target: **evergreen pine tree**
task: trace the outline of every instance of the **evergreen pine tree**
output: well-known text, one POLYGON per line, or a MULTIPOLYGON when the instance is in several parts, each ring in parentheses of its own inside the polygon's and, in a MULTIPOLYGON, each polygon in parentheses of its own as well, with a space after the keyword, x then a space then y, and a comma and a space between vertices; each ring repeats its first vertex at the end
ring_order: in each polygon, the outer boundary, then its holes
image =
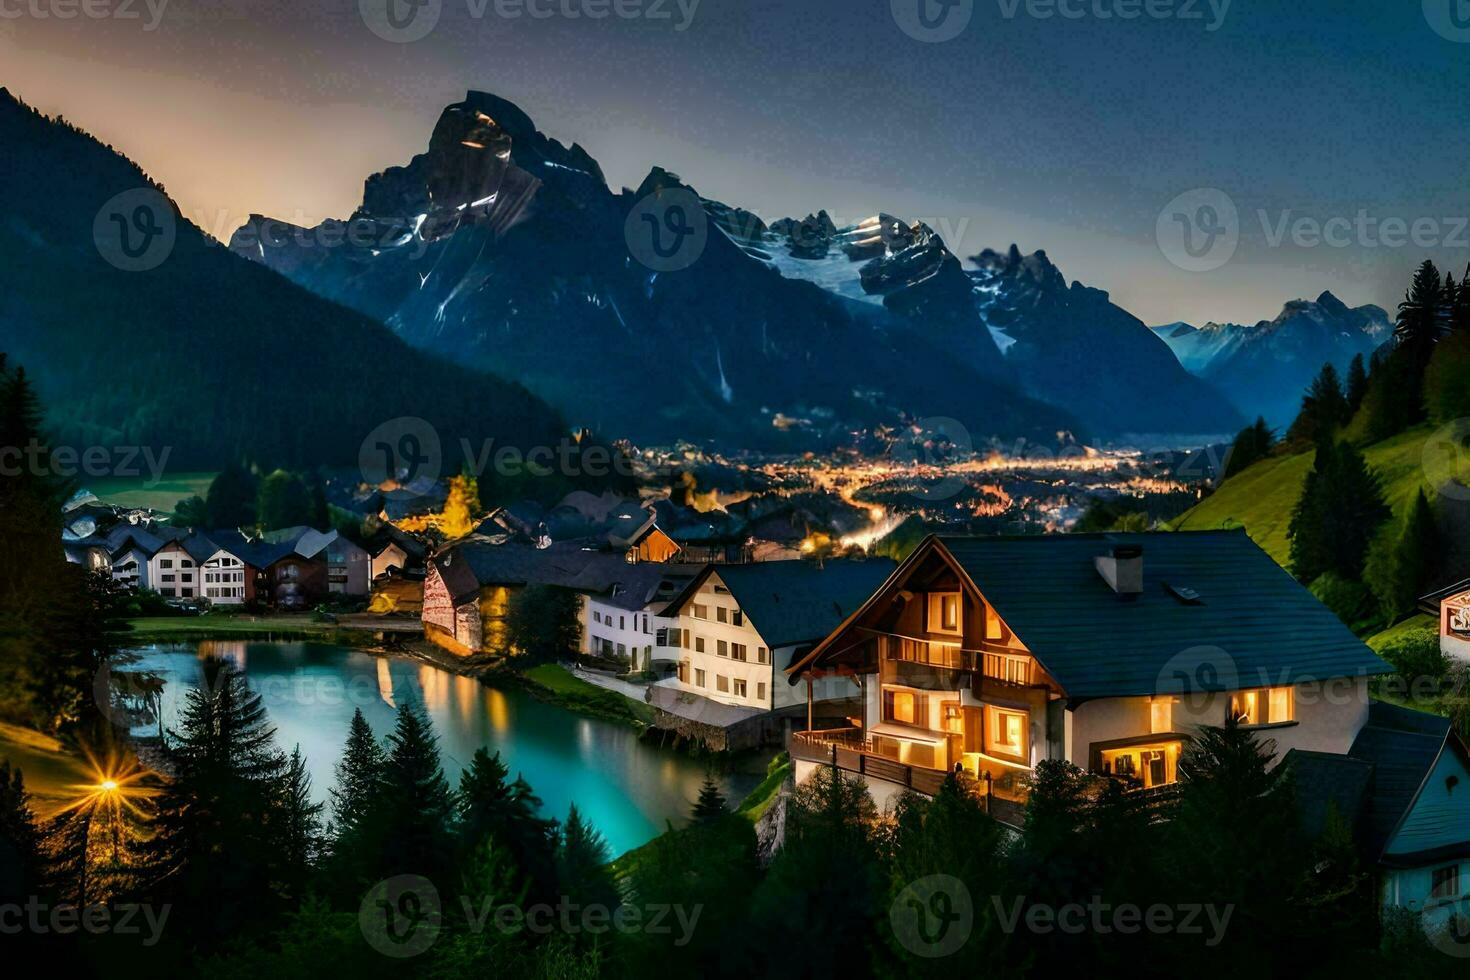
POLYGON ((454 797, 441 767, 435 734, 421 707, 405 702, 399 706, 394 731, 388 735, 388 753, 383 773, 383 817, 380 871, 382 875, 419 874, 436 881, 446 879, 451 863, 452 840, 450 835, 454 816, 454 797))
POLYGON ((0 760, 0 905, 23 905, 29 897, 40 894, 47 881, 47 861, 42 844, 42 835, 32 808, 21 770, 17 767, 13 768, 8 760, 0 760))
POLYGON ((173 902, 201 936, 222 935, 274 912, 277 903, 272 884, 280 879, 281 851, 272 822, 287 761, 276 747, 260 695, 249 690, 242 676, 227 662, 213 657, 203 660, 201 686, 186 695, 178 730, 170 730, 173 773, 158 797, 154 837, 146 843, 145 892, 152 900, 173 902))
POLYGON ((361 827, 380 799, 383 774, 386 759, 383 750, 359 708, 354 711, 344 752, 335 769, 336 784, 329 792, 331 804, 331 833, 338 840, 349 837, 361 827))
POLYGON ((695 823, 706 824, 719 820, 728 813, 727 801, 711 775, 707 773, 702 785, 691 816, 695 823))
POLYGON ((1201 726, 1187 744, 1178 762, 1179 790, 1166 831, 1169 836, 1169 858, 1163 865, 1176 876, 1175 889, 1190 900, 1215 902, 1242 910, 1251 927, 1230 929, 1222 945, 1253 962, 1265 957, 1287 960, 1300 910, 1295 889, 1308 873, 1309 850, 1300 836, 1289 767, 1274 765, 1275 743, 1258 741, 1253 733, 1230 719, 1223 727, 1201 726))
POLYGON ((1310 444, 1319 438, 1334 432, 1346 423, 1350 417, 1349 403, 1343 392, 1338 373, 1332 364, 1327 363, 1313 380, 1303 398, 1301 408, 1287 435, 1288 442, 1298 445, 1310 444))
POLYGON ((1349 367, 1345 392, 1349 419, 1359 410, 1368 391, 1369 381, 1364 358, 1361 353, 1354 357, 1349 367))
POLYGON ((1470 330, 1470 287, 1466 287, 1470 280, 1470 264, 1462 277, 1457 291, 1452 302, 1449 315, 1449 324, 1452 332, 1459 332, 1470 330))
POLYGON ((460 855, 472 854, 489 839, 508 858, 539 900, 555 893, 556 822, 538 816, 541 801, 522 777, 509 782, 509 772, 497 752, 493 756, 481 747, 461 774, 457 803, 460 855))
POLYGON ((1302 491, 1293 508, 1288 526, 1289 552, 1289 567, 1299 581, 1309 584, 1331 568, 1331 550, 1325 538, 1326 486, 1333 470, 1336 445, 1330 438, 1318 441, 1313 464, 1304 481, 1302 491))
POLYGON ((1368 550, 1382 525, 1393 515, 1385 500, 1380 479, 1369 467, 1362 453, 1350 443, 1342 442, 1335 450, 1331 478, 1326 482, 1327 500, 1325 536, 1332 549, 1333 563, 1331 570, 1347 580, 1361 580, 1368 550))
POLYGON ((275 835, 279 847, 281 886, 286 897, 300 899, 321 849, 321 818, 323 804, 312 801, 311 780, 298 744, 288 757, 284 775, 280 784, 273 820, 275 835))
POLYGON ((1291 572, 1301 581, 1309 584, 1328 571, 1348 581, 1359 581, 1362 577, 1369 549, 1382 524, 1391 516, 1377 475, 1370 470, 1362 454, 1351 444, 1326 438, 1319 441, 1313 467, 1304 483, 1302 493, 1293 510, 1288 530, 1291 572))
POLYGON ((1254 423, 1242 430, 1236 437, 1229 451, 1221 480, 1228 479, 1269 455, 1274 446, 1274 434, 1267 424, 1263 417, 1258 417, 1254 423))
POLYGON ((1417 270, 1403 302, 1399 304, 1395 333, 1399 348, 1409 351, 1420 369, 1426 364, 1433 346, 1444 335, 1449 319, 1443 284, 1433 263, 1426 259, 1417 270))
POLYGON ((1439 556, 1440 538, 1436 516, 1422 488, 1411 505, 1397 534, 1382 534, 1373 544, 1363 579, 1373 592, 1385 617, 1392 623, 1413 611, 1419 598, 1427 589, 1434 565, 1439 556))
POLYGON ((608 866, 610 856, 607 843, 600 833, 583 818, 576 805, 572 804, 565 824, 562 829, 556 855, 557 880, 561 893, 577 904, 599 906, 611 910, 621 903, 616 883, 608 866))

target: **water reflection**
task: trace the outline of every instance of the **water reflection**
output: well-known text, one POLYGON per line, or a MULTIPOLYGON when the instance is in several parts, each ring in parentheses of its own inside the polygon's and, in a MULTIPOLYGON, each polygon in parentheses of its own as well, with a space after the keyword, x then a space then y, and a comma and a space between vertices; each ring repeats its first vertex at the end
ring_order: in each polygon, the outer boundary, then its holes
MULTIPOLYGON (((538 701, 518 691, 487 688, 476 681, 412 661, 382 658, 326 644, 213 642, 191 647, 151 647, 140 650, 141 666, 166 678, 162 707, 164 726, 176 726, 184 691, 200 682, 199 658, 206 653, 224 657, 244 671, 251 687, 262 694, 279 744, 286 749, 299 744, 307 758, 316 799, 326 800, 353 711, 359 709, 380 737, 392 729, 396 707, 405 702, 422 704, 436 729, 447 776, 454 780, 480 746, 500 753, 514 775, 522 773, 543 801, 546 814, 564 819, 572 801, 602 830, 616 854, 647 841, 671 821, 677 825, 686 820, 706 770, 700 762, 640 742, 632 729, 576 715, 538 701)), ((760 780, 764 760, 750 760, 741 770, 719 778, 728 799, 739 800, 760 780)))

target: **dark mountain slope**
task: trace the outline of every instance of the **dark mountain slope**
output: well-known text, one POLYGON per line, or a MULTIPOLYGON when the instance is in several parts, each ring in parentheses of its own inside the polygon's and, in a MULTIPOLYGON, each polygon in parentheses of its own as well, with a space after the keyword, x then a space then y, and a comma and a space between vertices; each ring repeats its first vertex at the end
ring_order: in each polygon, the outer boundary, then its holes
POLYGON ((305 247, 329 228, 293 229, 259 217, 235 234, 230 246, 321 294, 383 319, 411 344, 516 377, 581 422, 643 441, 710 438, 745 449, 801 448, 845 440, 853 429, 892 422, 901 414, 958 418, 977 436, 1054 440, 1060 430, 1081 431, 1075 417, 1021 393, 1004 375, 1000 355, 967 305, 968 284, 955 263, 963 304, 946 295, 900 290, 882 303, 862 302, 782 274, 745 240, 763 228, 753 216, 701 199, 675 176, 656 168, 636 191, 613 192, 586 151, 547 140, 518 108, 492 95, 475 92, 443 112, 424 154, 367 181, 362 206, 347 224, 362 229, 367 244, 331 249, 305 247), (676 218, 696 231, 685 251, 661 258, 649 251, 648 226, 664 234, 676 218))
POLYGON ((179 217, 136 165, 63 122, 46 119, 0 90, 0 347, 37 377, 59 439, 72 445, 169 447, 171 468, 211 468, 241 456, 269 465, 346 464, 356 462, 363 439, 380 423, 401 416, 421 416, 435 427, 446 451, 456 451, 460 437, 526 446, 554 443, 565 432, 561 417, 521 386, 418 352, 371 319, 321 298, 256 263, 244 261, 179 217), (128 229, 134 247, 148 241, 137 232, 148 224, 177 229, 173 250, 142 255, 143 271, 125 271, 131 260, 119 254, 113 212, 128 229), (102 209, 121 192, 132 192, 126 207, 102 209))

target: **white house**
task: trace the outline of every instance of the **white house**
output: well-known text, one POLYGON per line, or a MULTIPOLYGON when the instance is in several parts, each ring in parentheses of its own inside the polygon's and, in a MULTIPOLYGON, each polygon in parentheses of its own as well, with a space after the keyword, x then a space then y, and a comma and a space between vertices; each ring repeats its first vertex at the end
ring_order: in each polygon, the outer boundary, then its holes
POLYGON ((167 598, 197 598, 201 596, 200 564, 214 552, 214 546, 195 534, 164 542, 148 560, 147 579, 154 591, 167 598))
POLYGON ((582 652, 589 656, 626 661, 630 670, 653 671, 655 661, 669 659, 670 644, 677 645, 677 636, 671 641, 670 634, 677 629, 678 618, 665 615, 666 608, 696 572, 693 568, 649 562, 632 565, 601 562, 603 575, 612 574, 614 578, 584 585, 581 597, 582 652))
POLYGON ((247 575, 254 574, 239 556, 229 550, 210 543, 206 550, 212 549, 210 554, 199 566, 200 595, 210 601, 211 605, 243 605, 247 597, 247 575))
MULTIPOLYGON (((685 696, 765 712, 806 705, 808 694, 785 683, 783 672, 796 652, 817 642, 869 596, 896 567, 890 560, 874 559, 818 561, 803 560, 705 566, 668 608, 665 615, 678 621, 678 674, 662 684, 685 696)), ((833 677, 818 683, 812 691, 812 700, 830 700, 856 697, 860 690, 850 679, 833 677)))

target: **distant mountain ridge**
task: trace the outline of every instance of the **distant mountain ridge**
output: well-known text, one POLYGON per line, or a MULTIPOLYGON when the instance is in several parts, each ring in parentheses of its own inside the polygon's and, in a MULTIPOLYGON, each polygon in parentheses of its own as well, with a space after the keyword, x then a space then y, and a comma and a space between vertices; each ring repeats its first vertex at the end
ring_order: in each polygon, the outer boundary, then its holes
POLYGON ((655 167, 637 190, 613 192, 587 151, 545 138, 521 109, 489 93, 472 92, 442 113, 425 154, 367 180, 362 205, 350 220, 371 229, 372 246, 313 250, 297 244, 320 236, 325 226, 262 236, 271 219, 256 217, 232 238, 231 248, 321 294, 382 320, 412 344, 515 377, 581 422, 642 441, 710 438, 745 449, 803 448, 906 416, 957 418, 976 436, 1053 442, 1060 433, 1107 438, 1130 432, 1222 433, 1238 426, 1240 415, 1210 387, 1183 372, 1146 328, 1094 291, 1056 293, 993 269, 968 273, 933 229, 884 214, 842 229, 824 213, 769 223, 736 206, 701 198, 677 176, 655 167), (658 270, 632 244, 643 208, 681 199, 695 202, 707 231, 701 254, 681 267, 658 270), (1178 404, 1164 416, 1132 381, 1149 376, 1178 404), (991 314, 1029 340, 1012 355, 1001 352, 991 314), (1063 349, 1092 330, 1107 334, 1079 357, 1063 349))
POLYGON ((560 415, 517 383, 443 361, 409 347, 378 322, 321 298, 255 263, 243 261, 187 221, 136 164, 62 121, 47 118, 0 91, 0 348, 37 380, 53 435, 61 446, 141 446, 169 450, 169 467, 210 470, 239 459, 270 466, 356 465, 365 439, 378 425, 399 417, 420 417, 433 427, 446 450, 456 449, 460 438, 521 446, 552 445, 568 431, 560 415), (113 217, 125 224, 146 220, 173 230, 172 248, 146 267, 126 269, 129 256, 103 258, 103 235, 113 217), (145 196, 112 214, 118 194, 145 196))
POLYGON ((1181 322, 1152 328, 1188 371, 1214 384, 1246 414, 1263 414, 1271 425, 1284 429, 1296 415, 1304 389, 1327 362, 1344 373, 1355 355, 1369 356, 1392 337, 1392 323, 1386 311, 1372 304, 1350 308, 1328 290, 1313 301, 1300 299, 1287 302, 1276 318, 1253 325, 1208 323, 1199 328, 1181 322))

